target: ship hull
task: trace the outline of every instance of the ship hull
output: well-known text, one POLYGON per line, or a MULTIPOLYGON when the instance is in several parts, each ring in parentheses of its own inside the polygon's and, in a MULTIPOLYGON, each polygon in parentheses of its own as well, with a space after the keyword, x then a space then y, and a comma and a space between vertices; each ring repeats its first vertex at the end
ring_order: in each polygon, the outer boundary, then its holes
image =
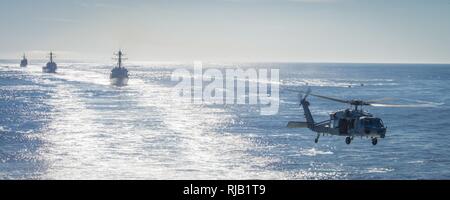
POLYGON ((126 86, 128 83, 129 78, 110 78, 110 81, 112 85, 117 86, 126 86))
POLYGON ((20 66, 21 67, 27 67, 28 63, 28 60, 24 59, 22 61, 21 59, 20 66))
POLYGON ((56 69, 54 69, 43 67, 42 70, 43 73, 56 73, 56 69))

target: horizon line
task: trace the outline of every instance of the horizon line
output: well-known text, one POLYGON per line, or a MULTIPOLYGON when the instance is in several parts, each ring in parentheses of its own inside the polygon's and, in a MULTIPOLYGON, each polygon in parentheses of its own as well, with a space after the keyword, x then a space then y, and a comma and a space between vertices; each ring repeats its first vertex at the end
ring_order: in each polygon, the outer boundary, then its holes
MULTIPOLYGON (((317 64, 416 64, 449 65, 450 62, 419 62, 397 61, 318 61, 314 60, 310 61, 301 60, 295 61, 243 61, 235 60, 237 61, 225 60, 203 60, 196 59, 198 60, 192 60, 188 61, 184 60, 175 61, 165 60, 167 61, 161 60, 141 60, 129 61, 129 63, 140 63, 138 62, 145 63, 193 63, 196 61, 201 61, 204 63, 282 63, 280 64, 287 63, 285 64, 294 63, 317 64)), ((82 62, 101 61, 105 61, 106 59, 82 58, 63 58, 65 59, 58 59, 63 62, 73 61, 82 62)), ((20 61, 22 58, 0 58, 0 61, 11 60, 16 60, 20 61)), ((33 58, 32 59, 28 58, 28 60, 46 60, 46 58, 41 58, 37 59, 33 58)))

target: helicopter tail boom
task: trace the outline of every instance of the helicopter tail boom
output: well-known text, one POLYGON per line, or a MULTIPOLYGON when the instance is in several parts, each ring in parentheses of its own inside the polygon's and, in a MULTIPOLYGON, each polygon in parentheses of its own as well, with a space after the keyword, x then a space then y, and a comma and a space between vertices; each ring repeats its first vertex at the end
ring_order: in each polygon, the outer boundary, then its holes
POLYGON ((287 126, 289 128, 308 128, 308 123, 306 122, 302 122, 290 121, 287 126))
POLYGON ((315 128, 314 127, 315 122, 314 121, 313 117, 309 108, 309 102, 305 99, 304 98, 301 102, 302 108, 303 106, 304 113, 307 123, 307 127, 311 129, 315 128))

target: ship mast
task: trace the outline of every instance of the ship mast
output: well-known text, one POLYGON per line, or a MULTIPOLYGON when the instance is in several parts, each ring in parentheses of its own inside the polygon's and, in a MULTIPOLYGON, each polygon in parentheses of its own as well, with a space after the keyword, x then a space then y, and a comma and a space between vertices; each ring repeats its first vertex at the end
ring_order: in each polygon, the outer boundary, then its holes
POLYGON ((50 52, 50 62, 53 63, 53 54, 54 53, 50 52))
POLYGON ((122 64, 122 52, 123 51, 119 50, 118 55, 118 67, 121 68, 122 64))
POLYGON ((122 61, 127 59, 122 57, 125 55, 123 54, 122 50, 119 50, 118 52, 113 55, 117 56, 117 57, 113 59, 116 60, 117 60, 117 68, 123 68, 122 63, 123 65, 122 61))

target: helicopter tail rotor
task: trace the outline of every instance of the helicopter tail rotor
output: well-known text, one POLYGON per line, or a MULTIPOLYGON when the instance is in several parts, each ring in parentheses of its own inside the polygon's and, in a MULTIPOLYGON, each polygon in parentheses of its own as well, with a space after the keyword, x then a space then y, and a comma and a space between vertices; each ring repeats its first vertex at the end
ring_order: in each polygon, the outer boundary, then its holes
POLYGON ((306 100, 306 98, 310 95, 312 90, 311 89, 309 86, 307 90, 304 94, 305 95, 302 95, 301 99, 303 100, 301 101, 306 100))
POLYGON ((311 94, 311 88, 307 87, 309 88, 305 91, 301 91, 299 95, 300 99, 300 105, 304 105, 303 104, 308 102, 306 101, 307 97, 311 94))

